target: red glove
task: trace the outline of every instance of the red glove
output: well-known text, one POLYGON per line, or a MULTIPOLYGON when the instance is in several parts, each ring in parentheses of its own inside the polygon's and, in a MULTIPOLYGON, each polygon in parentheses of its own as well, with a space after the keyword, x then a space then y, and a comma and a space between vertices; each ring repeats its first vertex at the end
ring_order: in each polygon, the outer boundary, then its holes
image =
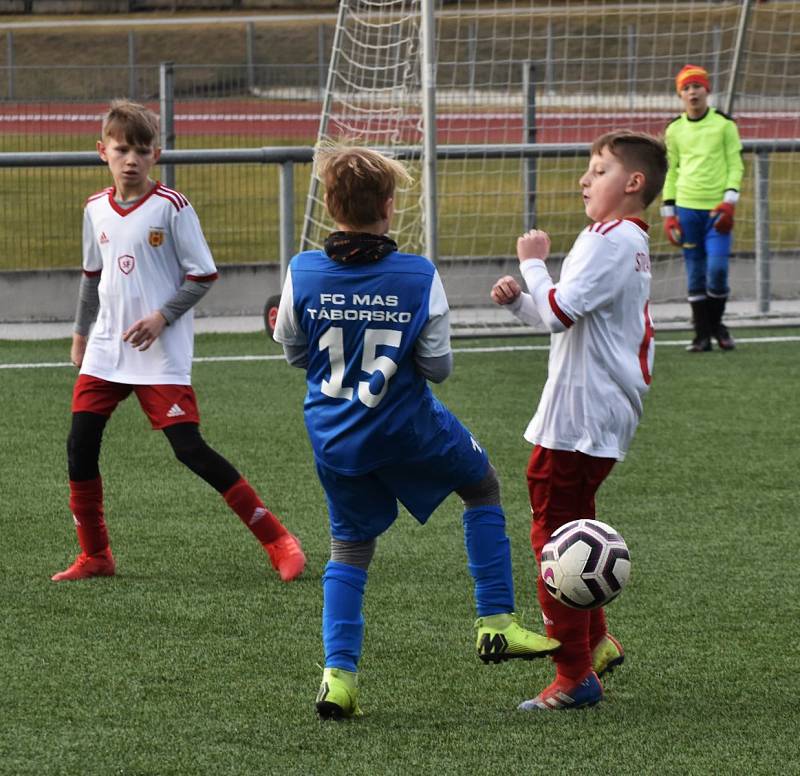
POLYGON ((734 214, 735 208, 734 204, 727 202, 722 202, 713 209, 710 214, 715 230, 722 234, 727 234, 733 229, 734 221, 734 214))
POLYGON ((683 240, 682 232, 678 218, 674 215, 670 215, 665 217, 663 225, 664 227, 664 231, 669 242, 676 246, 681 247, 683 240))

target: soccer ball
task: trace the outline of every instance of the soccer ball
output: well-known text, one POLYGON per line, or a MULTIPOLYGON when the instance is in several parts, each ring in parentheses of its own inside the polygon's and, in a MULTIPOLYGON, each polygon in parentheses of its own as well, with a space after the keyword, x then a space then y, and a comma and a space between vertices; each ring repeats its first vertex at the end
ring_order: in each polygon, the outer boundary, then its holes
POLYGON ((541 556, 541 577, 549 593, 560 602, 572 608, 587 610, 603 606, 617 597, 629 579, 631 565, 629 550, 622 536, 609 525, 593 519, 581 519, 567 523, 555 531, 543 548, 541 556))

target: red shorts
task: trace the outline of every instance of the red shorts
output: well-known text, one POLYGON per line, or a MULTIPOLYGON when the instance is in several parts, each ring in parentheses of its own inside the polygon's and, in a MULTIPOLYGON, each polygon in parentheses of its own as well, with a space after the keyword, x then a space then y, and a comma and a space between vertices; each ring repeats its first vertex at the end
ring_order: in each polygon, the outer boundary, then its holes
POLYGON ((542 548, 554 531, 564 523, 583 518, 595 518, 595 493, 615 464, 616 459, 594 457, 575 451, 553 450, 536 445, 532 452, 527 471, 527 476, 532 514, 531 541, 538 562, 542 548))
POLYGON ((72 402, 72 412, 89 412, 110 417, 120 402, 127 398, 131 392, 135 393, 143 410, 149 419, 153 429, 162 429, 169 426, 182 423, 192 423, 199 424, 199 412, 195 394, 191 385, 134 385, 111 382, 90 375, 80 374, 75 384, 72 402))

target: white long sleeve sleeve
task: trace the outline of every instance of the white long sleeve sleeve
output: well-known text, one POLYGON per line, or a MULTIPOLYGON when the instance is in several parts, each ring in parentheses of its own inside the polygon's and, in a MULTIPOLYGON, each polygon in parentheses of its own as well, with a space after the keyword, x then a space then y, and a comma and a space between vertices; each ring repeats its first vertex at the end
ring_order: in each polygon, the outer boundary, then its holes
POLYGON ((518 298, 508 305, 509 311, 519 320, 523 323, 535 327, 539 327, 543 326, 543 321, 530 294, 522 292, 518 298))
POLYGON ((555 333, 563 331, 571 326, 573 321, 565 315, 555 302, 555 287, 543 259, 530 259, 520 263, 520 270, 530 293, 528 296, 532 307, 538 315, 540 323, 549 331, 555 333))

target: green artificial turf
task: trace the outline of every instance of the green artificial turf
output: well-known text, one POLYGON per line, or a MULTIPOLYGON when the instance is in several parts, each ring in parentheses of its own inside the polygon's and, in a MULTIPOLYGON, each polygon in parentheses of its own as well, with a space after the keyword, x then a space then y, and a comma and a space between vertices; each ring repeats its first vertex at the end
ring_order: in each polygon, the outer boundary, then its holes
MULTIPOLYGON (((483 666, 474 653, 471 584, 466 568, 459 503, 451 496, 423 529, 406 512, 379 542, 365 598, 366 635, 360 673, 363 719, 340 724, 318 722, 312 705, 321 675, 321 575, 329 554, 326 514, 302 420, 303 374, 279 360, 199 362, 193 375, 207 440, 244 472, 272 509, 300 536, 308 556, 307 572, 294 584, 281 583, 261 549, 212 489, 174 461, 163 434, 152 432, 133 398, 122 405, 107 427, 102 456, 108 525, 119 570, 116 578, 55 585, 48 576, 69 564, 77 548, 69 512, 65 449, 73 368, 61 367, 0 369, 4 397, 0 423, 2 558, 0 565, 0 774, 166 775, 211 774, 765 774, 797 772, 795 711, 799 692, 797 628, 797 406, 800 342, 741 343, 735 352, 692 355, 664 344, 686 335, 660 334, 653 386, 628 459, 616 467, 598 494, 598 516, 622 531, 632 551, 633 569, 628 589, 607 609, 611 629, 626 647, 627 661, 606 684, 606 700, 592 711, 522 714, 514 707, 551 680, 549 661, 483 666)), ((530 519, 524 475, 529 446, 520 436, 535 407, 546 373, 546 350, 469 352, 478 345, 542 346, 542 338, 456 342, 456 372, 435 392, 471 427, 501 474, 520 610, 525 624, 541 630, 528 537, 530 519)), ((278 354, 263 335, 198 335, 196 356, 278 354)), ((68 341, 0 343, 0 364, 67 361, 68 341)), ((753 337, 800 334, 797 330, 750 332, 753 337)))

